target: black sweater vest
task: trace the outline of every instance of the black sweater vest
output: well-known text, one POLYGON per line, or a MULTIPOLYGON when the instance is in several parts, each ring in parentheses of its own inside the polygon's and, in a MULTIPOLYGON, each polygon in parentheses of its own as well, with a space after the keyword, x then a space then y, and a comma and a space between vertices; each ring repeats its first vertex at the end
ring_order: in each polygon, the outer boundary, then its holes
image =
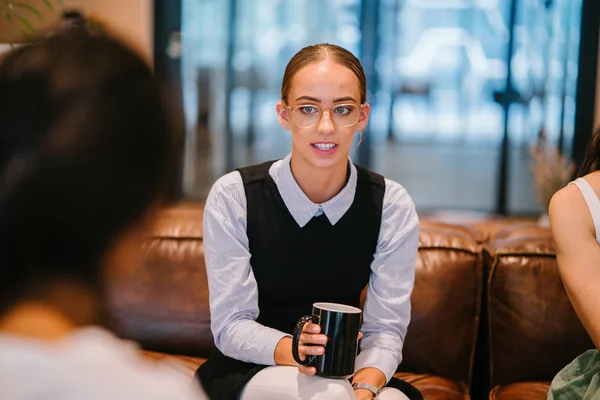
POLYGON ((377 246, 380 228, 385 184, 383 176, 357 166, 358 175, 356 193, 351 207, 335 225, 331 224, 325 215, 314 217, 303 227, 299 227, 285 205, 276 185, 268 172, 273 161, 240 169, 247 201, 247 232, 251 257, 251 266, 258 285, 260 315, 257 322, 290 334, 298 319, 304 315, 310 315, 314 302, 334 302, 358 307, 362 291, 369 281, 371 266, 377 246))

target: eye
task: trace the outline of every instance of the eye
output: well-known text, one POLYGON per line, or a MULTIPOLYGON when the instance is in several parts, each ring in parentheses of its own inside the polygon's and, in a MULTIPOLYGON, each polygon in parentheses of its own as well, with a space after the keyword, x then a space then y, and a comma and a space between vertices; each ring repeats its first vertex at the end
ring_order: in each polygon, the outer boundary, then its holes
POLYGON ((341 115, 347 115, 352 112, 352 107, 347 105, 340 105, 342 106, 338 106, 333 109, 333 113, 341 115))
POLYGON ((298 109, 304 114, 310 115, 311 114, 315 114, 319 112, 319 109, 313 106, 308 105, 306 106, 299 106, 298 109))

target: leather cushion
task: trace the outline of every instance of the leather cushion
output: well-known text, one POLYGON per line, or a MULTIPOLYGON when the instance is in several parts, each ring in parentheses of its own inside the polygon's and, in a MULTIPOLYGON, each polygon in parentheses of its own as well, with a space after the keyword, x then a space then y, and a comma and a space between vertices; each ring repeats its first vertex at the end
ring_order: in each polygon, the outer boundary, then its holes
MULTIPOLYGON (((463 383, 453 381, 442 377, 426 374, 396 373, 394 376, 411 384, 421 391, 424 398, 430 400, 462 400, 469 399, 467 386, 463 383)), ((148 359, 154 361, 159 361, 179 371, 187 376, 191 379, 197 367, 207 360, 205 358, 193 357, 177 355, 177 356, 163 353, 147 351, 142 351, 142 354, 148 359)))
POLYGON ((518 382, 535 382, 551 380, 562 368, 586 350, 594 347, 573 309, 566 293, 558 271, 553 243, 551 237, 546 235, 532 235, 528 227, 522 236, 511 233, 509 238, 496 240, 486 245, 484 258, 486 271, 489 275, 488 284, 488 316, 489 348, 491 379, 490 387, 518 382))
POLYGON ((519 400, 523 399, 532 400, 546 400, 550 382, 522 382, 500 386, 496 386, 490 393, 489 400, 519 400))
POLYGON ((202 239, 202 207, 174 207, 163 211, 146 245, 147 255, 146 261, 127 276, 112 282, 109 288, 109 316, 112 330, 122 337, 132 339, 140 344, 145 348, 174 354, 181 353, 197 356, 207 356, 215 344, 210 329, 209 299, 202 239))
POLYGON ((455 381, 470 382, 473 365, 473 361, 481 303, 481 295, 483 284, 480 248, 475 239, 464 231, 448 225, 426 223, 421 226, 415 278, 415 286, 411 298, 411 319, 403 349, 403 359, 399 371, 443 376, 455 381))
POLYGON ((417 374, 401 372, 394 375, 396 377, 405 381, 411 384, 418 389, 426 400, 464 400, 470 398, 467 385, 461 382, 458 382, 435 375, 423 374, 417 374))

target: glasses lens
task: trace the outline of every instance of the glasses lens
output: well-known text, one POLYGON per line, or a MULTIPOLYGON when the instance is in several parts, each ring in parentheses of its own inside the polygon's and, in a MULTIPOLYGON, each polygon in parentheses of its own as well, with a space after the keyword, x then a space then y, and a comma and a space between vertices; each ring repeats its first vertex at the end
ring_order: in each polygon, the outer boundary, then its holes
POLYGON ((320 109, 314 106, 307 105, 305 106, 299 106, 293 109, 293 114, 294 122, 301 126, 309 126, 313 125, 317 123, 320 117, 320 109))
POLYGON ((334 106, 331 110, 331 114, 334 121, 338 126, 350 126, 354 124, 358 121, 359 115, 359 108, 355 105, 340 105, 334 106))
MULTIPOLYGON (((330 115, 336 125, 341 126, 350 126, 355 124, 359 118, 359 107, 355 105, 349 104, 347 105, 336 105, 330 109, 330 115)), ((308 127, 317 124, 321 116, 321 111, 317 106, 307 105, 298 106, 293 109, 293 118, 295 123, 300 126, 308 127)))

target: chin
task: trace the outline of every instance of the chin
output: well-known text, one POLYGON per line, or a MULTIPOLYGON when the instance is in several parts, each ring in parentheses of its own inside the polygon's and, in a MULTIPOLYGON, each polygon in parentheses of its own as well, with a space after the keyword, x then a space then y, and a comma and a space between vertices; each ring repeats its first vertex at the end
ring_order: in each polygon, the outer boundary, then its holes
POLYGON ((343 164, 345 165, 348 161, 349 154, 347 150, 338 149, 337 153, 327 156, 315 154, 312 147, 305 149, 309 151, 299 151, 299 147, 295 147, 293 153, 298 155, 308 164, 318 168, 327 169, 332 168, 338 165, 343 164))
POLYGON ((316 166, 323 169, 330 168, 337 166, 342 163, 344 164, 347 163, 348 157, 347 155, 337 155, 334 157, 311 157, 311 163, 316 166))

